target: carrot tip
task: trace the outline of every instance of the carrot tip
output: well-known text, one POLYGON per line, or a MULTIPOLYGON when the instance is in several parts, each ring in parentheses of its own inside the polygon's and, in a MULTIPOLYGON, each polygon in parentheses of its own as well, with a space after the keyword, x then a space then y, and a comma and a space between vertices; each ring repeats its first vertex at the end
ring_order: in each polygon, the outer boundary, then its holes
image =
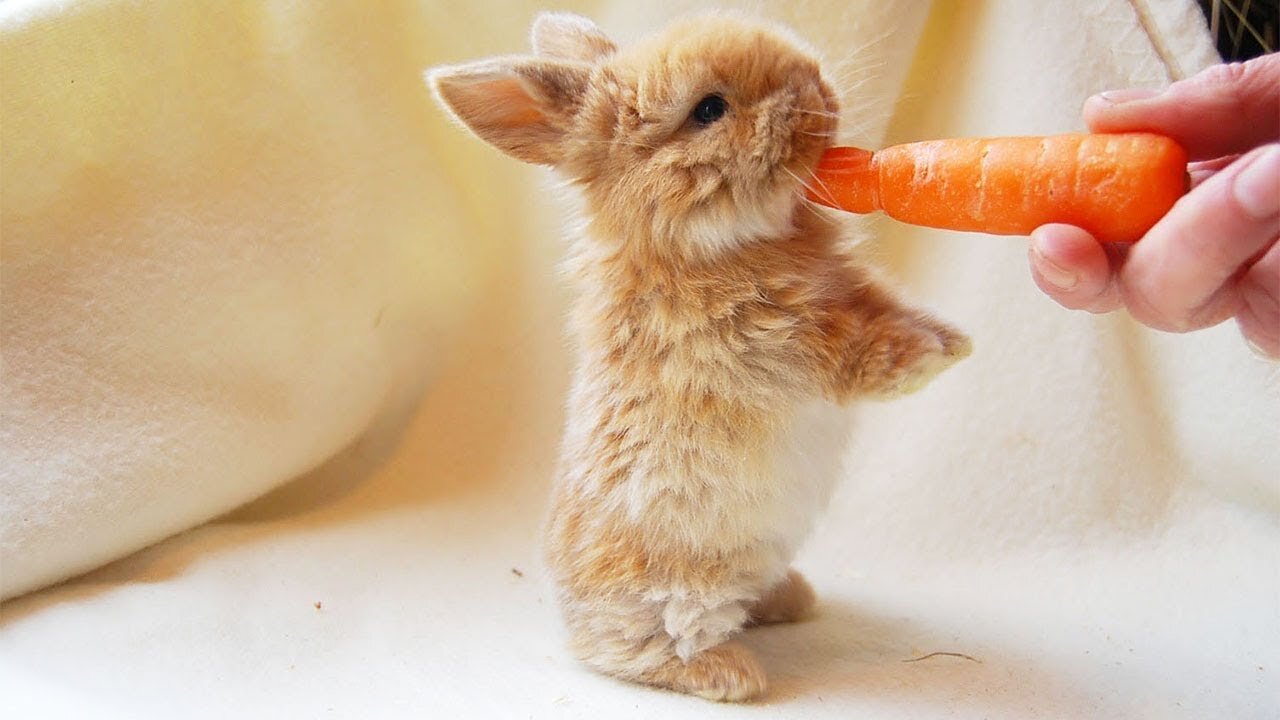
POLYGON ((809 188, 808 198, 826 206, 855 213, 869 213, 879 209, 878 198, 878 180, 874 163, 874 152, 852 147, 833 147, 825 153, 814 173, 815 185, 809 188))

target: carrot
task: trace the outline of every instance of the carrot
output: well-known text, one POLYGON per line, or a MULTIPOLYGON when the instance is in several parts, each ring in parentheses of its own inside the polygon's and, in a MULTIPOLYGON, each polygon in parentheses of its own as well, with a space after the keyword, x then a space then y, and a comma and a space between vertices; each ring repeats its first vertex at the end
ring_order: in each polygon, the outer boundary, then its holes
POLYGON ((875 152, 849 147, 829 148, 818 165, 808 197, 816 202, 856 214, 881 210, 902 222, 954 230, 1023 235, 1046 223, 1067 223, 1081 227, 1103 242, 1136 242, 1188 191, 1187 153, 1170 138, 1147 133, 1079 135, 1038 137, 966 138, 895 145, 875 152))

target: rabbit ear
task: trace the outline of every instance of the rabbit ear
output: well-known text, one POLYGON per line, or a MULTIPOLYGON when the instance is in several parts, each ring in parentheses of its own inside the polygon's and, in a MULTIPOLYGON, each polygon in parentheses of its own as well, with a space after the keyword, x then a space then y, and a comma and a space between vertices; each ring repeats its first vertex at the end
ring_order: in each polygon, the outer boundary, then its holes
POLYGON ((546 12, 539 15, 534 22, 532 32, 532 46, 536 55, 593 63, 615 52, 616 46, 591 20, 575 14, 546 12))
POLYGON ((476 135, 517 159, 536 164, 556 165, 562 157, 562 144, 588 85, 591 69, 585 64, 548 59, 519 57, 497 59, 462 65, 437 68, 428 73, 428 82, 435 92, 439 101, 476 135))

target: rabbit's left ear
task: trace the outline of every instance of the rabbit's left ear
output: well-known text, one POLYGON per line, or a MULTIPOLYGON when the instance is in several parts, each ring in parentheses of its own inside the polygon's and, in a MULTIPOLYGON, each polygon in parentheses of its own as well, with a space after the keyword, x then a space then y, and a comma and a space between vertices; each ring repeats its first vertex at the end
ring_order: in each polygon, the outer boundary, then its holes
POLYGON ((591 67, 582 63, 540 58, 501 58, 462 65, 441 67, 429 71, 427 78, 439 101, 476 135, 515 158, 535 164, 557 165, 563 156, 562 147, 590 80, 591 67))
POLYGON ((532 32, 532 44, 535 55, 594 63, 616 52, 617 47, 590 19, 570 13, 549 13, 541 13, 534 22, 532 32))

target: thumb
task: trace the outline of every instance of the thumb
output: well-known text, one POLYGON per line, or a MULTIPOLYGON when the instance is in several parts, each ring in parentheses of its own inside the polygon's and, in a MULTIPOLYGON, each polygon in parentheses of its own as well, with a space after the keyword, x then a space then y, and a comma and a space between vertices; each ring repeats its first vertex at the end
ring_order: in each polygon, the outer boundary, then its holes
POLYGON ((1192 160, 1203 160, 1241 153, 1259 145, 1280 139, 1280 54, 1274 53, 1244 63, 1212 66, 1191 78, 1175 83, 1162 92, 1134 89, 1106 92, 1088 99, 1084 107, 1084 119, 1093 132, 1153 132, 1169 136, 1183 145, 1192 160))

